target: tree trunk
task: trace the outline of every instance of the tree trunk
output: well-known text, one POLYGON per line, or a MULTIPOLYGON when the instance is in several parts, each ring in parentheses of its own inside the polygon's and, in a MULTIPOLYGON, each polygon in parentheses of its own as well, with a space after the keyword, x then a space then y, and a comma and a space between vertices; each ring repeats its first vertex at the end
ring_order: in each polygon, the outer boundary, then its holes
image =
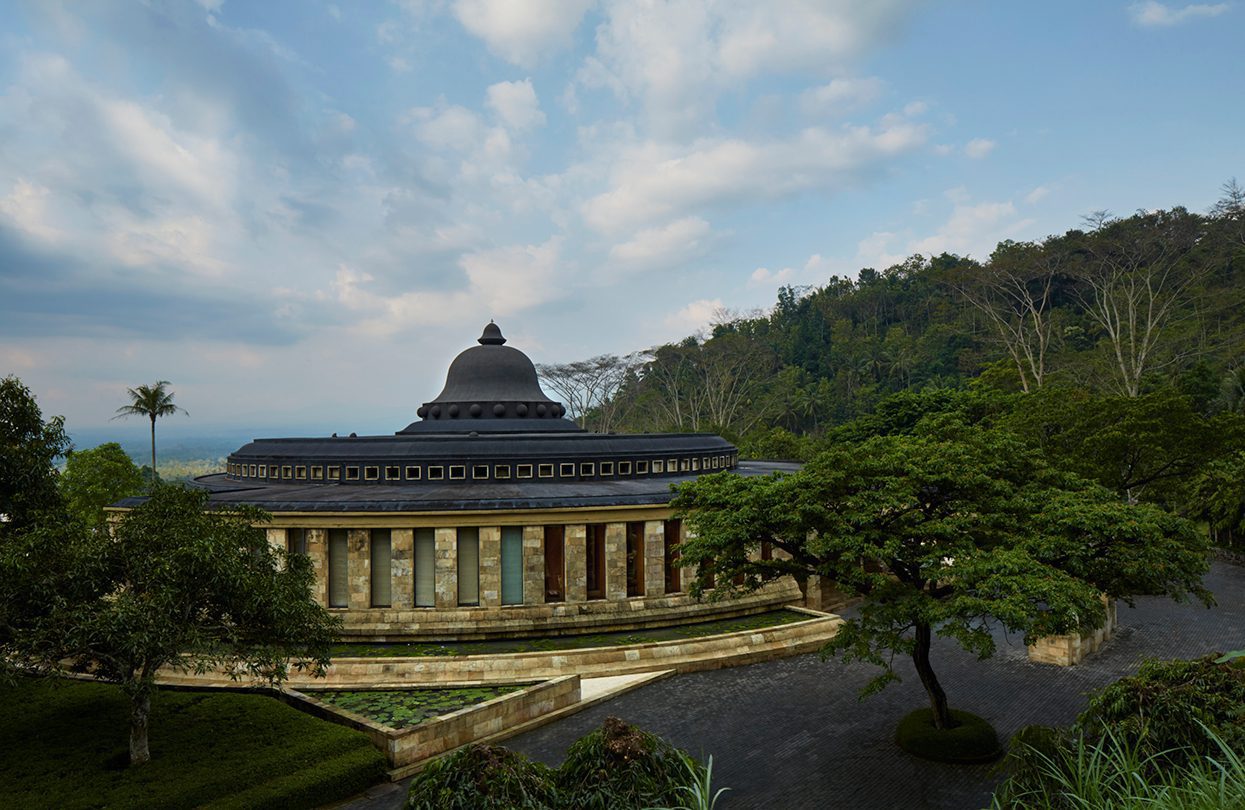
POLYGON ((150 710, 150 692, 144 689, 134 694, 131 698, 130 751, 130 766, 146 764, 150 759, 148 740, 148 722, 150 710))
POLYGON ((932 634, 931 625, 919 622, 916 626, 916 643, 913 652, 913 659, 915 667, 929 698, 935 727, 942 730, 951 728, 955 725, 950 715, 946 696, 930 664, 929 654, 931 646, 932 634))
POLYGON ((151 425, 151 484, 154 489, 156 481, 156 451, 155 436, 156 418, 154 415, 150 417, 151 425))

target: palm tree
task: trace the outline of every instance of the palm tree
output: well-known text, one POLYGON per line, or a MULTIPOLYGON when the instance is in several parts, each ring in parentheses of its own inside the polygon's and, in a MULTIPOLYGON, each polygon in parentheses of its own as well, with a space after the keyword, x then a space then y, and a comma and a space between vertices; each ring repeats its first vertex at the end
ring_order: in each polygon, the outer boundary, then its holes
POLYGON ((151 473, 153 486, 156 479, 155 427, 157 418, 173 414, 180 411, 188 416, 188 412, 173 402, 173 393, 165 389, 172 383, 162 380, 150 386, 142 385, 127 390, 132 402, 117 409, 114 419, 130 416, 147 416, 151 421, 151 473))

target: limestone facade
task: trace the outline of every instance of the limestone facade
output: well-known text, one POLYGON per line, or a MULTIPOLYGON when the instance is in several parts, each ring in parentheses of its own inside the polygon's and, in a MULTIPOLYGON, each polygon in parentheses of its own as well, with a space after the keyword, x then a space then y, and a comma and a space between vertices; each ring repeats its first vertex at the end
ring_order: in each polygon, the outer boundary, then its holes
MULTIPOLYGON (((266 528, 270 544, 282 546, 290 529, 302 529, 316 579, 314 598, 343 620, 343 636, 363 640, 462 639, 539 634, 569 634, 665 624, 756 610, 805 601, 793 582, 777 583, 748 598, 713 602, 691 597, 685 592, 696 571, 680 568, 677 577, 667 577, 667 534, 681 541, 688 534, 683 526, 669 525, 670 508, 646 506, 595 511, 578 509, 549 513, 356 514, 277 514, 266 528), (417 607, 416 529, 432 529, 434 598, 430 607, 417 607), (599 530, 604 525, 604 599, 588 599, 589 527, 599 530), (459 569, 472 564, 458 555, 460 528, 478 537, 478 567, 470 572, 459 569), (556 527, 548 536, 562 539, 562 569, 547 571, 545 548, 547 527, 556 527), (389 571, 372 571, 372 537, 389 543, 389 571), (478 577, 478 603, 461 603, 460 575, 478 577), (343 604, 331 604, 330 578, 345 573, 349 599, 343 604), (347 559, 333 561, 329 531, 346 529, 347 559), (520 577, 522 601, 503 605, 503 577, 520 577), (373 605, 372 577, 389 578, 390 604, 373 605), (628 596, 628 537, 632 552, 632 577, 639 574, 643 585, 637 595, 628 596), (513 538, 516 527, 522 532, 521 560, 502 559, 517 548, 513 538), (563 583, 563 592, 546 600, 546 578, 563 583), (503 543, 503 528, 512 539, 503 543)), ((558 565, 555 545, 550 564, 558 565)), ((516 598, 511 579, 509 600, 516 598)))

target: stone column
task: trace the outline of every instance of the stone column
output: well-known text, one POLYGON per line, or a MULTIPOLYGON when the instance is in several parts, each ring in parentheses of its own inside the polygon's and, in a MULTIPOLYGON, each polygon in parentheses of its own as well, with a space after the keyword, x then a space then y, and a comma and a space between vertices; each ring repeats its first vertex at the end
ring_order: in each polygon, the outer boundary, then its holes
POLYGON ((315 579, 313 586, 313 599, 322 606, 327 606, 328 600, 327 549, 327 531, 323 529, 307 529, 306 533, 307 545, 307 553, 311 563, 315 579))
POLYGON ((664 521, 646 521, 644 525, 644 570, 645 596, 662 596, 665 592, 665 586, 664 521))
POLYGON ((348 529, 348 586, 349 590, 348 607, 352 609, 364 609, 371 606, 370 574, 370 531, 366 529, 348 529))
POLYGON ((522 552, 523 556, 523 604, 528 605, 544 604, 545 588, 544 578, 545 570, 544 539, 544 526, 523 526, 522 552))
POLYGON ((413 529, 393 529, 391 535, 392 577, 391 581, 392 607, 396 609, 411 609, 414 601, 413 529))
POLYGON ((501 527, 479 527, 479 586, 481 607, 498 607, 501 603, 500 591, 501 587, 501 527))
POLYGON ((626 523, 610 523, 606 525, 605 542, 605 564, 606 576, 605 591, 607 600, 614 601, 625 600, 627 596, 626 571, 626 523))
POLYGON ((566 571, 565 602, 583 602, 587 600, 586 587, 586 524, 577 524, 565 526, 565 547, 564 551, 566 571))
MULTIPOLYGON (((680 575, 681 589, 685 594, 690 590, 690 586, 696 579, 699 567, 693 564, 680 567, 680 575)), ((695 534, 688 529, 686 522, 680 523, 680 546, 687 541, 694 538, 695 534)))
MULTIPOLYGON (((265 528, 268 545, 275 550, 285 550, 287 546, 286 540, 287 530, 282 528, 265 528)), ((278 570, 283 570, 284 566, 280 561, 282 557, 278 556, 278 570)))
POLYGON ((435 529, 435 608, 440 609, 449 609, 458 607, 457 562, 457 529, 453 527, 435 529))

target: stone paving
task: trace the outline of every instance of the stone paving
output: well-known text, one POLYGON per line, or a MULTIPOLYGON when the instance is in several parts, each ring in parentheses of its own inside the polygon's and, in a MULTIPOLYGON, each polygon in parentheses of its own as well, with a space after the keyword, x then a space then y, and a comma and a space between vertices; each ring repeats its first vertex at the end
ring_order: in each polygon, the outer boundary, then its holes
MULTIPOLYGON (((514 738, 503 744, 554 766, 560 763, 569 744, 600 724, 606 715, 617 715, 699 756, 714 755, 714 785, 732 788, 718 805, 726 810, 738 808, 978 808, 986 806, 996 777, 989 766, 950 766, 925 762, 898 751, 890 737, 899 718, 926 702, 908 659, 896 666, 903 682, 861 702, 856 693, 877 669, 806 655, 762 664, 682 675, 658 682, 514 738)), ((996 657, 980 662, 946 640, 938 640, 932 660, 954 708, 970 710, 991 720, 1003 737, 1030 723, 1067 724, 1084 706, 1086 693, 1134 672, 1145 658, 1197 657, 1207 652, 1245 648, 1245 569, 1217 562, 1205 581, 1219 603, 1213 609, 1156 598, 1139 598, 1136 608, 1119 605, 1120 630, 1102 650, 1077 667, 1063 668, 1029 663, 1021 639, 1000 637, 996 657)), ((385 791, 350 808, 399 808, 404 791, 385 791)))

